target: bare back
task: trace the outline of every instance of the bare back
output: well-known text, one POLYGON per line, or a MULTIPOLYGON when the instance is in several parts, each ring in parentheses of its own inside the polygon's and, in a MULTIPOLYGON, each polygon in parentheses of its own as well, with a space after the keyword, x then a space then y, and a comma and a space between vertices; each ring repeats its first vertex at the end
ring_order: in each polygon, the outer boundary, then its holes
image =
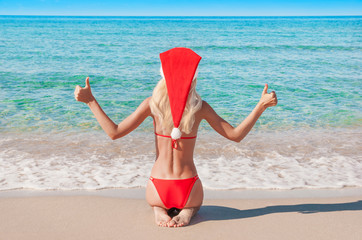
MULTIPOLYGON (((172 142, 171 138, 164 137, 155 135, 156 155, 156 161, 153 167, 150 175, 156 178, 169 179, 180 179, 189 178, 197 175, 197 171, 193 161, 193 157, 196 141, 197 138, 189 139, 177 139, 177 145, 178 145, 177 149, 172 148, 172 142)), ((192 137, 197 136, 199 125, 202 119, 202 109, 196 113, 195 117, 195 121, 190 134, 183 133, 181 137, 192 137)), ((154 129, 157 134, 163 135, 170 136, 170 132, 163 131, 160 121, 158 117, 151 114, 154 120, 154 129)))

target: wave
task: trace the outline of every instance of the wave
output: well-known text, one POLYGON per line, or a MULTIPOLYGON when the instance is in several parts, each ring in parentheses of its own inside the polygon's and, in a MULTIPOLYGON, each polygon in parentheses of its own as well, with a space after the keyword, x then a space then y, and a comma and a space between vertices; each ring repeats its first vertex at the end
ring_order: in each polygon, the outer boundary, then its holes
MULTIPOLYGON (((211 134, 199 134, 195 151, 195 164, 205 189, 273 189, 316 188, 341 188, 347 186, 362 187, 362 179, 361 172, 362 168, 360 130, 349 130, 265 132, 253 132, 241 143, 233 143, 219 136, 211 134)), ((133 133, 129 136, 115 141, 108 140, 105 134, 77 132, 41 134, 34 135, 26 134, 2 134, 0 141, 0 190, 20 189, 59 190, 125 188, 136 188, 145 186, 155 159, 154 138, 153 134, 133 133)))

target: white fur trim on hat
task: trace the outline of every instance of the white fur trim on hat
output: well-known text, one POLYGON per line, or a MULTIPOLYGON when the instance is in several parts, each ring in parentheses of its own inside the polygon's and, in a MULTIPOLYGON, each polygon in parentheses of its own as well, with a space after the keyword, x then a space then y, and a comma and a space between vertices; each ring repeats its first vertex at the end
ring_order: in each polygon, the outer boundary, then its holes
POLYGON ((165 78, 162 67, 162 66, 161 64, 160 71, 160 75, 161 75, 163 79, 165 78))
POLYGON ((181 132, 179 129, 180 128, 173 128, 171 134, 171 138, 176 140, 181 138, 182 133, 181 132))
POLYGON ((199 70, 199 69, 198 65, 194 75, 193 80, 197 78, 199 70))

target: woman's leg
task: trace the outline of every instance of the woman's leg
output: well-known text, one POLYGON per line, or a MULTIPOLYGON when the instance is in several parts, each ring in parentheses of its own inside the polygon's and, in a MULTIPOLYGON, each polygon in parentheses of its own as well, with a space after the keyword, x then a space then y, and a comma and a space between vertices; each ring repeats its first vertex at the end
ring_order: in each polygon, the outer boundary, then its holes
POLYGON ((154 206, 153 207, 153 208, 155 216, 155 221, 158 226, 164 227, 168 227, 168 224, 171 220, 171 218, 167 213, 166 209, 160 207, 154 206))
POLYGON ((146 190, 146 199, 149 205, 153 208, 155 216, 155 221, 158 226, 161 226, 166 227, 169 222, 171 218, 167 213, 167 211, 158 194, 156 189, 153 184, 149 179, 146 190))
POLYGON ((156 224, 160 226, 179 227, 183 226, 188 225, 191 219, 197 212, 202 204, 203 200, 203 188, 200 179, 197 179, 191 191, 187 202, 184 208, 180 212, 179 214, 171 219, 167 213, 166 208, 161 200, 155 187, 153 183, 149 179, 146 191, 146 199, 149 205, 154 208, 155 218, 156 224))
POLYGON ((201 181, 198 179, 195 183, 192 189, 187 202, 185 206, 180 212, 177 216, 173 217, 171 221, 169 221, 167 225, 170 227, 180 227, 188 225, 191 219, 197 212, 200 208, 202 204, 203 200, 203 189, 201 181))
POLYGON ((203 188, 202 183, 200 179, 197 179, 192 189, 188 198, 188 200, 185 206, 185 208, 198 207, 200 207, 202 204, 204 195, 203 192, 203 188))

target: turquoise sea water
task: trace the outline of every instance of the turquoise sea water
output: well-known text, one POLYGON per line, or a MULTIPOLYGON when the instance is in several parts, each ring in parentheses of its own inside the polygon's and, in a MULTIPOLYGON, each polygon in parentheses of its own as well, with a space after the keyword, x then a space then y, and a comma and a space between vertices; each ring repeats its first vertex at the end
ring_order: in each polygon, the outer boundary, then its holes
MULTIPOLYGON (((315 184, 308 180, 293 182, 292 177, 296 170, 306 177, 309 170, 298 162, 299 167, 288 165, 291 172, 281 179, 279 167, 271 171, 270 179, 257 181, 254 185, 250 183, 256 176, 247 176, 232 188, 282 188, 307 187, 362 186, 361 134, 362 130, 362 74, 362 17, 122 17, 64 17, 0 16, 0 160, 0 187, 4 189, 23 188, 86 188, 131 187, 141 186, 149 171, 134 163, 130 164, 140 173, 130 176, 128 170, 118 176, 112 169, 124 168, 107 163, 103 173, 91 174, 99 176, 111 175, 115 182, 88 178, 83 174, 70 181, 66 174, 60 175, 61 183, 55 186, 45 180, 56 171, 50 166, 45 167, 50 174, 41 175, 42 168, 36 168, 40 161, 62 165, 64 160, 69 163, 69 169, 64 172, 80 171, 81 166, 70 160, 73 156, 84 161, 91 158, 99 165, 101 159, 111 159, 118 164, 131 158, 121 148, 143 136, 153 131, 150 118, 124 143, 90 142, 93 136, 103 136, 100 128, 86 106, 74 100, 73 92, 76 85, 84 85, 85 78, 89 76, 94 94, 106 112, 115 122, 119 122, 131 113, 151 93, 159 78, 159 53, 178 46, 189 47, 203 57, 200 63, 197 91, 221 116, 234 125, 240 123, 250 112, 259 100, 264 84, 268 82, 270 90, 276 91, 279 102, 277 106, 266 111, 256 125, 254 133, 244 145, 231 145, 234 150, 226 157, 228 143, 216 138, 217 145, 213 146, 216 152, 213 156, 207 154, 209 144, 200 139, 200 149, 194 158, 207 159, 217 165, 226 165, 219 159, 233 159, 238 162, 272 159, 271 166, 278 166, 280 159, 288 159, 288 164, 300 158, 309 161, 321 161, 317 165, 322 168, 326 163, 323 159, 339 158, 341 166, 333 160, 326 167, 338 172, 343 164, 349 164, 350 172, 342 174, 337 182, 325 182, 325 174, 332 173, 317 168, 315 184), (80 153, 82 148, 91 147, 96 153, 84 156, 80 153), (89 142, 79 145, 82 137, 87 136, 89 142), (21 172, 25 165, 29 167, 27 173, 21 172)), ((154 157, 153 148, 133 149, 133 158, 147 159, 151 168, 154 157)), ((201 174, 208 180, 215 173, 199 160, 201 174)), ((206 187, 229 188, 216 181, 205 181, 206 187)), ((251 166, 256 162, 246 164, 258 174, 265 174, 265 168, 251 166)), ((222 173, 215 171, 226 179, 236 165, 231 165, 222 173)), ((201 133, 214 134, 207 125, 203 123, 201 133)), ((236 182, 232 178, 225 182, 236 182)), ((89 170, 96 166, 89 164, 89 170)))

